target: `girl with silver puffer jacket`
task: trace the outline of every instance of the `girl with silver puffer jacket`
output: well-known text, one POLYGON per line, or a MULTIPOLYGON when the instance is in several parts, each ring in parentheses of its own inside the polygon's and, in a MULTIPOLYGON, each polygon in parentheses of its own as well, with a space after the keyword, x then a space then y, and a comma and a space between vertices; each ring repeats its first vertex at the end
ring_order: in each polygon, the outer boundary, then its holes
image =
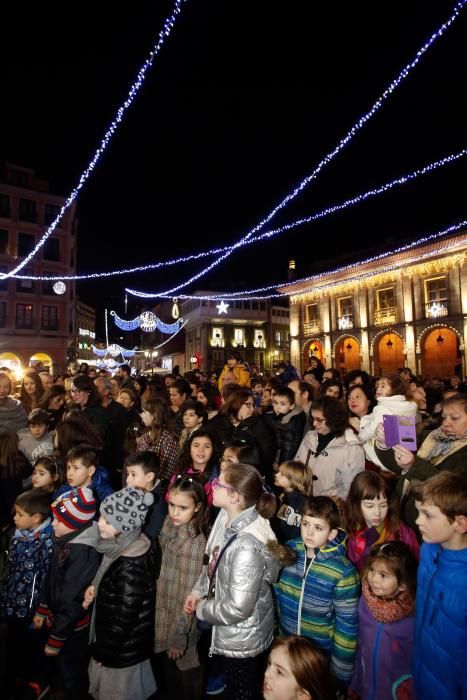
POLYGON ((196 611, 197 618, 213 626, 210 652, 224 657, 226 697, 237 700, 259 700, 261 696, 261 666, 263 655, 272 642, 274 617, 271 584, 277 580, 279 564, 268 549, 268 542, 277 540, 267 519, 275 513, 275 497, 265 491, 259 472, 252 466, 238 463, 225 469, 214 483, 214 505, 222 509, 215 522, 207 544, 206 564, 200 577, 185 603, 185 613, 196 611))

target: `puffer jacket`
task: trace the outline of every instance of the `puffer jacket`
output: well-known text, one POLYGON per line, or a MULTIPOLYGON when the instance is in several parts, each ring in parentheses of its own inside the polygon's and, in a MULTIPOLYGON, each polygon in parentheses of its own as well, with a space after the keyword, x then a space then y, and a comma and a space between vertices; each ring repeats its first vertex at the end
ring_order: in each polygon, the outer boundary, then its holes
POLYGON ((467 665, 466 661, 467 639, 467 601, 466 590, 467 548, 460 550, 445 549, 441 545, 424 543, 421 549, 421 558, 417 578, 416 615, 414 653, 414 676, 416 697, 421 700, 467 700, 467 665))
MULTIPOLYGON (((268 541, 276 539, 268 521, 258 514, 254 506, 244 511, 226 527, 228 517, 225 511, 221 511, 215 522, 208 541, 206 552, 209 557, 217 544, 221 550, 234 535, 238 535, 222 557, 216 572, 215 593, 213 598, 200 600, 196 611, 197 617, 213 625, 210 652, 233 658, 247 658, 256 656, 269 647, 272 641, 274 617, 271 584, 277 579, 279 565, 266 547, 268 541)), ((206 565, 193 591, 200 598, 207 596, 209 583, 206 565)))
POLYGON ((239 385, 243 387, 249 387, 250 383, 250 373, 246 366, 243 362, 237 362, 237 364, 231 369, 228 364, 225 365, 219 377, 218 382, 218 386, 220 392, 223 387, 225 378, 231 371, 235 377, 235 382, 239 385))
POLYGON ((345 556, 345 532, 339 528, 336 538, 322 547, 316 549, 313 558, 307 561, 307 552, 301 537, 287 542, 295 557, 295 562, 282 570, 279 581, 274 587, 278 609, 280 630, 282 634, 297 634, 311 639, 330 659, 330 668, 337 679, 347 685, 352 677, 357 643, 358 621, 358 604, 360 589, 360 580, 357 571, 345 556))
POLYGON ((308 431, 303 439, 295 458, 303 463, 311 470, 313 477, 313 495, 337 496, 345 500, 348 495, 350 485, 355 476, 365 468, 365 454, 363 448, 354 432, 348 427, 343 436, 333 438, 321 452, 317 455, 318 437, 317 431, 312 430, 308 431))
POLYGON ((147 551, 142 555, 133 557, 120 556, 106 572, 100 584, 95 604, 95 641, 91 648, 93 658, 108 668, 122 668, 135 665, 149 658, 154 642, 155 592, 155 574, 149 540, 147 540, 147 551))
POLYGON ((403 395, 396 395, 392 396, 384 396, 377 399, 378 403, 370 414, 363 416, 360 421, 359 439, 363 445, 367 459, 376 465, 385 469, 384 465, 379 460, 374 447, 376 429, 378 424, 383 422, 383 415, 410 416, 415 416, 417 409, 417 405, 412 401, 408 401, 403 395))
POLYGON ((306 421, 306 415, 300 407, 295 407, 286 414, 266 414, 264 418, 276 435, 277 451, 275 457, 275 464, 279 465, 285 461, 292 460, 298 449, 302 440, 303 432, 306 421))

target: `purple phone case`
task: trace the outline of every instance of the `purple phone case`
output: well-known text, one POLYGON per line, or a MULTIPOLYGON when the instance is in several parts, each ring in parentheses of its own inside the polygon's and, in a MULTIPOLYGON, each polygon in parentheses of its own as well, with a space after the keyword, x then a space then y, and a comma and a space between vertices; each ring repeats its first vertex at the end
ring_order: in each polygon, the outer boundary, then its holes
POLYGON ((415 416, 404 416, 384 415, 383 420, 385 439, 385 443, 387 447, 392 447, 395 445, 401 445, 412 451, 417 451, 417 446, 415 420, 415 416))

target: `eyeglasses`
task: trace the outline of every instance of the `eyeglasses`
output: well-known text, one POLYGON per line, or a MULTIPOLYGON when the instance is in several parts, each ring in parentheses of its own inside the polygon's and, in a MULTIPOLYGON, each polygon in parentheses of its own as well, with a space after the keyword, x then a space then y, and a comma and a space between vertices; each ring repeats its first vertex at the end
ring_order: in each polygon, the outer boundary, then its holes
POLYGON ((325 423, 326 421, 326 419, 325 418, 321 418, 313 416, 312 417, 312 422, 317 422, 319 424, 325 423))
POLYGON ((236 490, 232 487, 228 485, 220 483, 219 479, 215 478, 212 482, 212 488, 215 489, 219 488, 224 488, 229 491, 234 491, 236 490))
POLYGON ((74 387, 72 387, 70 391, 73 394, 77 394, 82 393, 82 390, 80 390, 74 387))
POLYGON ((247 401, 243 403, 245 404, 244 405, 254 408, 255 404, 253 402, 247 401))

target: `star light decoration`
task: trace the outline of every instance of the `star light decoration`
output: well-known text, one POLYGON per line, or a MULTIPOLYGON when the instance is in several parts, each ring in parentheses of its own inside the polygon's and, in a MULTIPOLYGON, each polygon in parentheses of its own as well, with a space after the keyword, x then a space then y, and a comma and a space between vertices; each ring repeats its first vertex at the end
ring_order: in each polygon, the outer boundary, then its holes
POLYGON ((223 313, 227 314, 227 309, 229 308, 229 304, 226 304, 222 299, 219 304, 216 305, 216 308, 218 308, 218 315, 222 314, 223 313))

